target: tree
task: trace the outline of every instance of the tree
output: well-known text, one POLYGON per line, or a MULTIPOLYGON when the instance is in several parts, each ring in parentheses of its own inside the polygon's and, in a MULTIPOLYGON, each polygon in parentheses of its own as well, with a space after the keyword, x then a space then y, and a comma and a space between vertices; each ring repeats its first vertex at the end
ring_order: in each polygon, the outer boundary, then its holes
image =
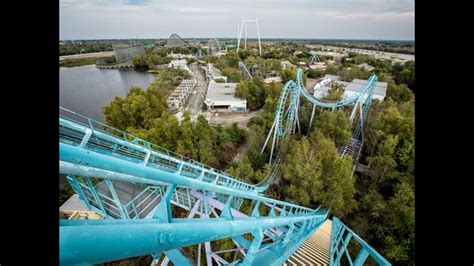
POLYGON ((336 146, 336 147, 344 146, 352 135, 349 125, 349 120, 346 113, 344 112, 321 111, 321 113, 315 117, 314 127, 326 136, 333 140, 336 146))
POLYGON ((176 152, 181 155, 188 157, 192 159, 197 159, 197 153, 196 148, 193 141, 193 123, 190 121, 189 112, 185 112, 184 117, 185 118, 181 121, 180 132, 180 137, 177 142, 177 147, 176 152))
POLYGON ((406 84, 414 93, 415 91, 415 61, 411 60, 402 65, 399 63, 394 64, 392 68, 392 74, 394 77, 395 82, 398 84, 406 84))
POLYGON ((239 82, 242 78, 240 71, 234 68, 228 67, 224 67, 226 68, 222 69, 222 75, 227 77, 228 81, 231 82, 239 82))
POLYGON ((254 171, 250 162, 247 156, 245 156, 236 168, 232 167, 230 167, 227 171, 230 175, 244 180, 251 183, 254 179, 254 171))
POLYGON ((412 100, 413 96, 413 94, 406 84, 402 84, 398 85, 394 82, 389 82, 391 83, 388 83, 387 93, 387 97, 391 97, 394 100, 398 102, 406 102, 412 100))
POLYGON ((147 131, 147 135, 146 139, 151 142, 170 150, 175 151, 177 147, 177 142, 179 138, 179 124, 177 118, 172 114, 168 112, 163 112, 161 117, 155 119, 151 128, 147 131))
POLYGON ((388 202, 388 207, 390 210, 384 220, 384 229, 387 233, 382 247, 382 251, 387 257, 389 259, 395 260, 396 262, 406 264, 414 261, 415 240, 414 231, 415 227, 414 210, 414 195, 412 187, 406 183, 402 183, 396 186, 396 193, 388 202))
POLYGON ((327 65, 325 72, 326 74, 337 75, 339 71, 339 67, 338 66, 333 64, 328 64, 330 65, 327 65))
MULTIPOLYGON (((285 83, 291 80, 295 81, 296 80, 297 68, 288 68, 290 69, 285 69, 281 71, 280 75, 282 79, 282 82, 285 83)), ((306 84, 306 77, 307 76, 303 75, 303 84, 306 84)))
POLYGON ((345 157, 341 158, 338 156, 336 148, 333 141, 326 137, 320 132, 316 130, 311 135, 308 140, 305 136, 299 141, 290 145, 290 150, 286 156, 281 167, 282 179, 282 196, 290 199, 296 203, 311 207, 315 207, 320 204, 324 207, 329 208, 337 216, 342 217, 351 212, 355 208, 356 203, 353 197, 355 190, 354 184, 355 180, 351 178, 352 170, 352 165, 350 159, 345 157))
POLYGON ((107 124, 122 130, 125 130, 130 127, 133 128, 149 128, 153 119, 160 117, 161 113, 166 109, 165 99, 157 90, 149 90, 145 91, 137 87, 132 87, 126 98, 116 97, 110 104, 103 107, 103 112, 105 116, 107 124))
POLYGON ((197 156, 196 160, 201 162, 212 166, 216 166, 215 144, 214 142, 216 139, 213 128, 210 126, 204 116, 200 115, 197 120, 194 126, 193 135, 193 140, 197 156))
POLYGON ((268 97, 273 98, 278 97, 279 91, 281 89, 281 85, 272 83, 270 84, 266 84, 261 77, 256 77, 251 80, 244 80, 240 81, 236 88, 235 97, 245 98, 247 101, 247 107, 251 110, 255 110, 261 108, 265 102, 268 97))
POLYGON ((284 162, 281 167, 283 189, 282 193, 284 198, 288 198, 297 204, 301 204, 305 206, 310 206, 315 204, 316 200, 316 193, 321 191, 322 185, 322 180, 320 179, 322 171, 322 162, 315 156, 315 152, 312 148, 308 139, 304 138, 301 141, 290 145, 290 151, 285 157, 284 162))
POLYGON ((142 69, 148 69, 148 65, 146 60, 147 58, 145 54, 135 55, 132 61, 133 65, 137 68, 142 69))
POLYGON ((309 68, 311 69, 308 69, 307 73, 307 77, 310 78, 319 78, 323 76, 323 72, 319 71, 320 70, 316 70, 309 68))
POLYGON ((338 74, 341 78, 342 81, 351 81, 354 79, 366 79, 368 78, 370 74, 368 71, 361 69, 358 67, 350 67, 348 68, 343 68, 338 74))
POLYGON ((332 82, 331 87, 328 91, 327 95, 323 98, 324 100, 332 102, 336 102, 342 99, 342 97, 344 94, 344 90, 340 84, 338 83, 333 83, 332 82))

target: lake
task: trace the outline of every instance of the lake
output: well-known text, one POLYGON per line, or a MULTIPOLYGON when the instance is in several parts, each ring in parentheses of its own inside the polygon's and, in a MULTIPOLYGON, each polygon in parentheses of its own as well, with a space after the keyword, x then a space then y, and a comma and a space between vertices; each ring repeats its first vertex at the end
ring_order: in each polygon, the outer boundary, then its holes
POLYGON ((138 72, 132 69, 98 69, 93 65, 84 66, 69 68, 60 68, 60 106, 102 122, 106 121, 102 113, 102 107, 112 101, 116 96, 125 97, 132 86, 137 86, 146 89, 156 76, 146 72, 138 72))

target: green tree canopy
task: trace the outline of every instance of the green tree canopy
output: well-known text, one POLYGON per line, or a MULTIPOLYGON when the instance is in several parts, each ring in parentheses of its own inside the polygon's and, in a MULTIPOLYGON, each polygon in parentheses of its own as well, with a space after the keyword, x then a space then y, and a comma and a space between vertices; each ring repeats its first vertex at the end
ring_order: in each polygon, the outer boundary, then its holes
POLYGON ((336 147, 333 141, 326 137, 320 131, 314 131, 308 139, 304 137, 299 141, 290 145, 290 150, 286 156, 281 167, 282 177, 282 196, 290 199, 295 202, 306 206, 315 207, 320 204, 324 207, 329 208, 335 214, 342 217, 349 213, 356 206, 356 202, 353 198, 355 191, 354 182, 356 181, 351 177, 352 171, 352 165, 350 159, 345 157, 341 158, 338 156, 336 147))

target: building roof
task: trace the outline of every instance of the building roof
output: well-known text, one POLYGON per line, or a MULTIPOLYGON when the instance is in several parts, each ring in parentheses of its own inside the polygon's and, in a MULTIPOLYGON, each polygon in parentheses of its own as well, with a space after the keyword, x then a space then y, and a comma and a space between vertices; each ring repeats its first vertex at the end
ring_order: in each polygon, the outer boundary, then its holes
POLYGON ((178 59, 176 60, 171 60, 171 61, 170 63, 174 65, 183 64, 187 64, 187 60, 185 59, 178 59))
POLYGON ((324 79, 328 78, 332 81, 336 80, 340 80, 340 76, 327 74, 322 78, 324 79))
POLYGON ((295 67, 295 65, 294 65, 290 62, 286 60, 285 61, 281 61, 281 65, 283 66, 290 67, 295 67))
POLYGON ((213 79, 217 77, 222 77, 222 74, 220 70, 215 67, 214 66, 213 64, 209 63, 204 69, 206 73, 206 75, 210 76, 211 79, 213 79))
POLYGON ((371 71, 376 68, 372 66, 367 64, 368 63, 364 63, 362 64, 357 65, 361 68, 363 68, 369 71, 371 71))
MULTIPOLYGON (((359 91, 362 85, 363 87, 367 82, 367 80, 355 79, 349 83, 344 89, 350 91, 359 91)), ((379 82, 379 80, 376 84, 376 89, 375 87, 374 95, 377 95, 385 97, 388 83, 386 82, 379 82)))
POLYGON ((277 82, 281 82, 282 80, 280 76, 276 76, 278 77, 271 77, 264 79, 264 82, 267 83, 277 82))
POLYGON ((238 83, 217 83, 213 81, 210 81, 206 98, 206 102, 210 102, 211 103, 217 101, 245 101, 234 96, 237 84, 238 83))
POLYGON ((211 66, 211 73, 212 77, 215 77, 222 76, 222 75, 221 71, 212 65, 211 66))
MULTIPOLYGON (((365 85, 367 82, 367 80, 357 79, 352 80, 351 82, 347 82, 341 81, 339 76, 331 75, 325 75, 323 79, 328 78, 330 78, 330 80, 335 82, 343 86, 344 90, 349 91, 355 92, 359 91, 361 87, 365 85)), ((388 83, 386 82, 382 82, 378 81, 375 88, 374 95, 385 97, 386 95, 387 87, 388 83)), ((318 91, 326 92, 331 88, 330 84, 326 84, 328 85, 319 86, 315 86, 313 90, 318 91)))

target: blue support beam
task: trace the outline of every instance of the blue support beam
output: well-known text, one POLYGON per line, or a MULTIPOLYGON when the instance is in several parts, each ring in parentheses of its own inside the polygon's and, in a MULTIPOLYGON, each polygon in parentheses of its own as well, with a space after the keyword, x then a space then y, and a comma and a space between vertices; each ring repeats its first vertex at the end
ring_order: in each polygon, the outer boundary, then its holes
POLYGON ((167 223, 171 223, 172 220, 171 205, 170 201, 172 196, 176 189, 176 185, 174 184, 170 184, 165 194, 158 205, 154 214, 153 217, 162 222, 167 223))
POLYGON ((225 218, 229 220, 232 220, 233 218, 231 210, 231 206, 230 208, 233 198, 233 197, 234 196, 230 195, 227 200, 225 205, 221 212, 221 213, 220 217, 225 218))
POLYGON ((89 177, 87 176, 85 177, 84 177, 90 190, 93 195, 93 196, 104 216, 108 215, 107 214, 106 211, 98 194, 96 190, 89 177))
POLYGON ((80 200, 81 198, 86 205, 88 209, 91 209, 91 206, 87 197, 86 196, 79 183, 77 180, 76 176, 72 175, 68 175, 67 178, 68 181, 75 192, 78 193, 80 200))
POLYGON ((60 261, 62 265, 82 263, 93 264, 166 251, 177 248, 224 238, 237 236, 253 232, 257 228, 264 230, 271 227, 276 227, 300 221, 316 219, 322 221, 326 220, 326 215, 310 215, 312 216, 270 218, 266 217, 241 219, 229 221, 220 218, 206 219, 195 219, 175 220, 171 223, 163 223, 154 219, 136 220, 60 220, 60 261), (101 252, 90 252, 92 250, 101 252))
POLYGON ((356 258, 353 263, 353 265, 358 266, 359 266, 363 265, 366 259, 368 258, 369 254, 366 250, 362 248, 356 258))
POLYGON ((124 209, 122 204, 117 194, 113 185, 112 181, 108 180, 105 180, 106 184, 110 191, 113 199, 118 210, 123 220, 124 219, 129 219, 128 214, 124 209))
POLYGON ((238 265, 247 266, 252 265, 252 264, 255 259, 255 257, 260 248, 263 238, 263 231, 260 229, 262 228, 258 228, 251 233, 254 238, 242 263, 238 265))

